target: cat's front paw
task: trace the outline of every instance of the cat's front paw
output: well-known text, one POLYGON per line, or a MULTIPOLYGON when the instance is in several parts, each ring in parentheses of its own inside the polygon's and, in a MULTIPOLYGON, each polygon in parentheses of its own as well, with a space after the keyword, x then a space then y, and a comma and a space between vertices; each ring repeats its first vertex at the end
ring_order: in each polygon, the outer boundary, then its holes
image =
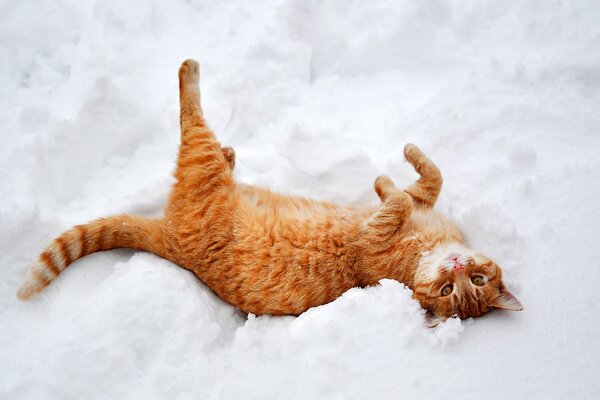
POLYGON ((382 201, 386 201, 384 200, 393 192, 398 190, 392 180, 388 176, 382 175, 377 177, 374 183, 374 187, 377 194, 382 201))
POLYGON ((438 167, 415 145, 409 143, 404 148, 404 154, 406 159, 415 169, 421 176, 421 177, 430 181, 436 185, 441 187, 442 178, 438 167))
POLYGON ((415 145, 411 143, 405 145, 404 149, 404 153, 406 160, 410 162, 413 166, 414 165, 419 162, 419 161, 425 157, 424 153, 415 145))
POLYGON ((199 82, 199 70, 200 68, 198 62, 191 59, 186 59, 182 64, 179 69, 179 79, 181 87, 189 86, 193 86, 197 87, 199 82))

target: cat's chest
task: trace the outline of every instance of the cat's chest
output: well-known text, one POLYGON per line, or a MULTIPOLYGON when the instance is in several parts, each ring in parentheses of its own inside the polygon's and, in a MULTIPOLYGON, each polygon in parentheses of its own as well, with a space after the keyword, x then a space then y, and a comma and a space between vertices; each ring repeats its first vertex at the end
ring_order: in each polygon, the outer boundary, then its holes
POLYGON ((455 239, 461 236, 457 228, 448 220, 438 213, 428 210, 415 210, 411 216, 406 232, 406 238, 421 243, 425 248, 432 242, 444 241, 451 239, 455 239))
POLYGON ((413 228, 422 231, 437 231, 445 229, 449 223, 448 221, 439 214, 431 210, 416 210, 411 214, 410 222, 413 228))

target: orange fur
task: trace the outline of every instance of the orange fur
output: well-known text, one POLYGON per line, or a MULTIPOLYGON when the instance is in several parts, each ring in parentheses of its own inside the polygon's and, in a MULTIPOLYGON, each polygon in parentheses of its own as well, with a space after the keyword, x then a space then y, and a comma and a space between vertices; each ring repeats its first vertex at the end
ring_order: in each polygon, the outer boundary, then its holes
POLYGON ((455 314, 463 318, 482 315, 493 307, 518 309, 520 305, 501 283, 501 269, 488 259, 466 248, 461 234, 455 226, 432 209, 441 190, 442 178, 439 169, 414 144, 405 146, 405 157, 420 175, 420 180, 405 190, 398 190, 389 177, 376 178, 375 189, 383 204, 376 209, 362 209, 278 194, 234 181, 235 154, 232 148, 222 148, 203 118, 198 85, 199 67, 195 61, 186 60, 179 69, 181 142, 175 175, 176 180, 162 219, 149 219, 127 215, 105 218, 72 228, 56 239, 40 256, 40 262, 30 270, 30 276, 18 292, 18 298, 29 299, 44 288, 72 262, 92 252, 124 247, 147 250, 172 261, 194 273, 224 300, 247 312, 258 314, 297 315, 311 307, 330 302, 352 287, 373 285, 383 278, 395 279, 414 289, 414 297, 433 315, 444 318, 455 314), (470 255, 465 271, 455 272, 445 267, 444 246, 452 246, 470 255), (488 274, 485 287, 468 287, 472 274, 488 274), (453 289, 452 295, 442 296, 439 291, 450 283, 453 289))

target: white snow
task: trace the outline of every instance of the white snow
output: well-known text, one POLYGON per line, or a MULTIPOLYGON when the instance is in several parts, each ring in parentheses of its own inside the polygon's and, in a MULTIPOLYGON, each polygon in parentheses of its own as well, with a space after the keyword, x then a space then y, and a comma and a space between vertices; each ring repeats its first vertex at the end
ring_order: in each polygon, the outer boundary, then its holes
POLYGON ((584 399, 597 398, 600 349, 600 266, 597 255, 600 229, 600 1, 381 1, 150 1, 146 2, 52 0, 0 2, 0 359, 0 399, 482 399, 584 399), (169 191, 179 137, 177 68, 185 57, 200 60, 204 114, 222 142, 237 149, 236 178, 285 192, 358 205, 378 204, 372 182, 379 173, 391 176, 399 187, 417 178, 401 155, 405 142, 416 142, 439 166, 446 180, 437 208, 460 225, 472 246, 503 265, 508 286, 526 307, 521 313, 497 312, 476 320, 450 320, 435 329, 425 328, 421 309, 401 284, 386 279, 377 287, 350 290, 333 303, 309 310, 299 317, 246 316, 220 300, 191 274, 154 255, 121 250, 91 255, 72 266, 36 300, 24 304, 15 298, 16 289, 41 250, 61 231, 99 216, 125 212, 155 216, 161 213, 169 191))

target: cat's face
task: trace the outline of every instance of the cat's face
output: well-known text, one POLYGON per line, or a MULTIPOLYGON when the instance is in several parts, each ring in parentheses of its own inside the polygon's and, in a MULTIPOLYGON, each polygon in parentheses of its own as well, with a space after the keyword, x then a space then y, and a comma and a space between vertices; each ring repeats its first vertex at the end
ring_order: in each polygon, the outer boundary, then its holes
POLYGON ((507 290, 502 281, 502 270, 490 259, 458 243, 437 246, 434 250, 423 256, 417 269, 413 288, 414 296, 428 312, 426 318, 427 324, 433 327, 450 316, 457 316, 463 319, 480 316, 496 308, 518 311, 523 308, 520 302, 507 290))

